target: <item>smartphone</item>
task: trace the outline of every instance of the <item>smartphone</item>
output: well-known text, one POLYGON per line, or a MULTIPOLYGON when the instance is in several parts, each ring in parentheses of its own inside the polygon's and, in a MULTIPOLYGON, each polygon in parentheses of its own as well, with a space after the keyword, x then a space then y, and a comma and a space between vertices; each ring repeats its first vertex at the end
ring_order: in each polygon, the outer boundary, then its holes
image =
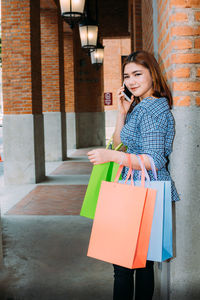
POLYGON ((131 91, 127 88, 127 87, 123 82, 124 90, 123 92, 122 92, 126 100, 130 102, 131 100, 131 96, 133 95, 131 91))

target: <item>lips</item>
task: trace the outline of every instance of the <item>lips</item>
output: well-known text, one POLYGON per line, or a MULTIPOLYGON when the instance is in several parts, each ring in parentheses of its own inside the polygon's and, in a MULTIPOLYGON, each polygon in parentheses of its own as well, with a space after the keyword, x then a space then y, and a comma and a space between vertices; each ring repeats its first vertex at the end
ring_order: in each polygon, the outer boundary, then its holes
POLYGON ((139 87, 134 87, 136 88, 131 88, 132 91, 134 91, 139 87))

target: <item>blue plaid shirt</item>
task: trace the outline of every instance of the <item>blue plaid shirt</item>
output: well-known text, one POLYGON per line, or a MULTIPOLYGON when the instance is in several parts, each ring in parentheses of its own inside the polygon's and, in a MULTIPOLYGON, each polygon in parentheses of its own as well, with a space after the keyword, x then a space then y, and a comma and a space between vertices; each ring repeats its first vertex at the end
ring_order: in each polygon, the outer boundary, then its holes
MULTIPOLYGON (((174 119, 168 104, 167 99, 163 97, 158 99, 152 97, 148 97, 143 99, 140 103, 135 106, 132 112, 128 113, 126 119, 125 124, 121 131, 120 135, 122 143, 127 146, 127 153, 140 154, 149 154, 153 159, 157 170, 158 180, 170 180, 172 183, 172 200, 175 201, 180 200, 174 184, 166 167, 167 158, 172 151, 172 145, 175 133, 174 119)), ((128 171, 128 167, 124 167, 122 179, 125 179, 128 171)), ((134 180, 139 180, 139 171, 134 171, 134 180)), ((148 171, 151 180, 155 180, 152 171, 148 171)))

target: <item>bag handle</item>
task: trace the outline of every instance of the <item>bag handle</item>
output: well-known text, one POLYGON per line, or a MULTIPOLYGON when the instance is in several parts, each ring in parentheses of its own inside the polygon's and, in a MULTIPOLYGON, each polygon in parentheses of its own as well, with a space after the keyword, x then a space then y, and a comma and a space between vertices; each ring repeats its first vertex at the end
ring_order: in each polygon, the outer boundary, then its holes
POLYGON ((131 184, 134 186, 133 176, 134 172, 133 168, 132 170, 131 159, 131 154, 128 154, 129 169, 129 170, 126 177, 125 181, 125 185, 126 184, 130 176, 131 176, 131 184))
MULTIPOLYGON (((107 145, 106 148, 107 150, 111 144, 111 143, 113 139, 113 135, 109 140, 107 145)), ((111 148, 114 150, 118 151, 123 145, 123 143, 120 143, 115 149, 111 148)))
POLYGON ((146 154, 148 157, 150 161, 151 167, 151 169, 153 173, 155 180, 157 180, 157 173, 155 165, 153 158, 149 155, 146 154))
POLYGON ((142 161, 140 155, 137 155, 138 159, 141 169, 140 171, 139 172, 139 176, 141 179, 141 174, 142 174, 141 170, 142 170, 142 165, 144 168, 145 174, 145 178, 146 178, 148 182, 150 182, 150 178, 145 166, 144 163, 143 157, 142 156, 142 161))
POLYGON ((121 143, 113 150, 118 151, 123 145, 123 143, 121 143))
MULTIPOLYGON (((129 168, 125 181, 126 184, 128 180, 131 175, 131 182, 132 186, 134 186, 134 182, 133 178, 134 170, 132 169, 131 160, 131 154, 126 153, 126 155, 128 155, 129 168)), ((136 156, 138 160, 141 165, 142 172, 141 185, 143 187, 145 187, 145 178, 147 173, 147 177, 148 175, 148 174, 146 170, 144 165, 144 161, 142 157, 141 161, 142 159, 142 164, 139 160, 139 158, 136 154, 136 156), (146 171, 146 175, 145 173, 146 171)), ((120 165, 115 178, 114 182, 118 182, 120 175, 124 166, 122 165, 120 165)), ((149 178, 148 176, 147 179, 149 178)), ((150 183, 150 180, 149 181, 150 183)))
POLYGON ((112 136, 109 140, 107 146, 106 144, 106 149, 108 149, 112 141, 113 137, 112 136))
POLYGON ((149 177, 144 164, 144 160, 142 156, 140 155, 137 156, 136 154, 137 157, 139 162, 139 163, 141 167, 141 172, 140 170, 141 176, 141 186, 144 187, 145 187, 145 177, 146 177, 148 181, 149 177))
MULTIPOLYGON (((116 176, 114 180, 114 182, 118 182, 120 175, 123 169, 124 165, 120 165, 117 172, 116 176)), ((127 175, 128 179, 132 173, 131 161, 130 154, 127 153, 126 155, 128 155, 129 166, 129 170, 127 175)), ((132 177, 133 179, 133 174, 132 177)))
MULTIPOLYGON (((157 179, 157 173, 155 165, 153 159, 150 155, 144 154, 147 155, 150 161, 151 165, 151 170, 156 181, 157 179)), ((145 175, 148 182, 150 183, 150 179, 147 171, 145 167, 145 175)), ((141 178, 141 172, 140 170, 139 175, 141 178)), ((137 158, 139 158, 139 162, 141 163, 141 161, 139 157, 137 158)))

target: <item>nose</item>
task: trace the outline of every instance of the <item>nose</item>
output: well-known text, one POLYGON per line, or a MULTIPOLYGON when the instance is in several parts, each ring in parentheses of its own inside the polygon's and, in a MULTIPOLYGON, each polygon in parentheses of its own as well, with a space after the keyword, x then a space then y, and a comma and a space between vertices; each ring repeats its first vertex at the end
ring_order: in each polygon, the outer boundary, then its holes
POLYGON ((136 81, 134 77, 132 76, 126 79, 128 80, 126 81, 127 85, 132 86, 134 86, 136 83, 136 81))

